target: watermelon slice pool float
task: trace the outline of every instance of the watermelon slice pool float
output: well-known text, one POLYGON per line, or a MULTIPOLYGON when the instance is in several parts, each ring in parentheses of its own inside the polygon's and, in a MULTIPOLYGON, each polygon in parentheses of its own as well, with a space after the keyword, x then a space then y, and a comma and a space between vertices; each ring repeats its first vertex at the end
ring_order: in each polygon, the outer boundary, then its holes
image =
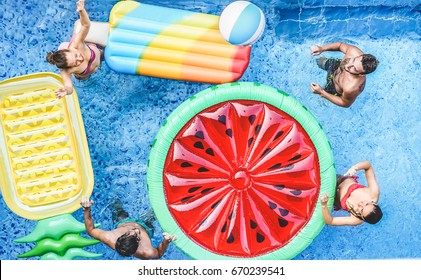
POLYGON ((175 244, 188 255, 195 259, 236 259, 240 258, 263 259, 291 259, 307 247, 318 234, 324 225, 319 198, 321 193, 326 192, 333 197, 335 189, 335 169, 330 145, 320 125, 310 112, 292 97, 273 88, 255 83, 231 83, 212 87, 197 94, 182 104, 170 115, 158 134, 150 153, 147 178, 151 204, 164 231, 175 234, 178 239, 175 244))

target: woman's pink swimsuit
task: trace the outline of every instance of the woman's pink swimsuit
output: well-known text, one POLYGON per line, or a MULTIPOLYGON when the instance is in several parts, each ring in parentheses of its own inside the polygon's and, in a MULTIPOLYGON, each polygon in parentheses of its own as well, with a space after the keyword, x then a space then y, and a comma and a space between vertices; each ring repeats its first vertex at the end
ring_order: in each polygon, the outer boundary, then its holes
POLYGON ((95 53, 90 46, 90 44, 87 44, 87 47, 90 49, 91 53, 90 60, 89 58, 88 64, 86 69, 79 74, 77 75, 85 75, 90 73, 91 67, 92 64, 96 57, 95 53))

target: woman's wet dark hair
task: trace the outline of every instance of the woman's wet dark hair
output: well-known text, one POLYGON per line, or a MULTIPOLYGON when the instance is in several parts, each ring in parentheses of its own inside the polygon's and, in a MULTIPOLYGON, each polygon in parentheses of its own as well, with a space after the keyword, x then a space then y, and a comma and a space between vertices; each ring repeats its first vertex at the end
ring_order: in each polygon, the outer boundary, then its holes
POLYGON ((115 246, 116 250, 120 255, 125 256, 129 256, 133 255, 136 251, 138 247, 139 243, 138 237, 134 235, 130 235, 124 234, 118 238, 115 246))
POLYGON ((59 68, 63 69, 70 68, 67 63, 66 54, 70 50, 64 49, 63 50, 53 51, 49 52, 46 56, 46 58, 47 62, 53 65, 55 65, 59 68))
POLYGON ((367 74, 371 73, 375 71, 379 63, 379 62, 376 58, 376 57, 370 54, 363 54, 362 57, 362 63, 364 71, 365 72, 361 74, 367 74))
POLYGON ((375 224, 380 221, 383 215, 381 208, 376 204, 374 204, 374 206, 373 211, 364 217, 364 221, 370 224, 375 224))

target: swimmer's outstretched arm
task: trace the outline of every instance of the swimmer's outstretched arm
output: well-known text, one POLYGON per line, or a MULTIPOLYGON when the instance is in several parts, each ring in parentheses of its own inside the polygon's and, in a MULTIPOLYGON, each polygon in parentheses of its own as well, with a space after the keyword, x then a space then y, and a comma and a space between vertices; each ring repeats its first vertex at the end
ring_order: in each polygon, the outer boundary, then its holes
MULTIPOLYGON (((69 45, 79 50, 82 50, 86 48, 84 41, 89 31, 91 22, 87 13, 84 6, 84 0, 78 0, 76 4, 77 4, 77 12, 79 13, 81 26, 79 31, 73 35, 72 39, 69 45)), ((57 98, 59 99, 73 93, 73 83, 71 78, 71 74, 65 69, 61 69, 60 73, 63 80, 64 87, 59 88, 55 92, 57 98)))
POLYGON ((84 211, 84 221, 86 230, 89 235, 91 235, 92 230, 95 228, 93 220, 91 216, 91 212, 90 209, 94 202, 87 197, 88 196, 83 196, 81 201, 80 203, 84 211))
POLYGON ((111 233, 100 229, 95 227, 91 214, 91 207, 94 203, 93 201, 88 198, 90 197, 84 196, 83 196, 81 201, 80 203, 84 211, 84 220, 86 231, 90 236, 94 238, 99 240, 113 249, 115 249, 115 244, 111 241, 110 237, 111 233))
POLYGON ((64 86, 56 90, 55 93, 56 97, 59 99, 66 96, 67 95, 69 95, 73 93, 73 84, 71 78, 71 74, 70 74, 64 69, 63 69, 59 71, 62 78, 64 86))
POLYGON ((336 42, 328 44, 321 46, 315 45, 310 48, 312 56, 319 55, 323 52, 328 51, 340 51, 345 54, 348 52, 349 48, 357 48, 354 46, 350 45, 343 42, 336 42))
POLYGON ((157 258, 161 258, 164 254, 166 251, 168 247, 169 243, 176 240, 176 236, 175 235, 171 235, 165 232, 164 231, 163 236, 164 238, 160 245, 156 248, 158 253, 158 254, 157 258))
POLYGON ((72 44, 79 47, 83 47, 84 43, 84 39, 85 40, 90 28, 91 23, 89 17, 86 10, 84 6, 84 0, 81 0, 77 1, 77 11, 79 14, 81 27, 79 31, 79 32, 74 34, 74 37, 71 43, 72 44))
POLYGON ((343 42, 335 42, 333 43, 327 44, 322 46, 314 45, 310 48, 311 52, 311 56, 312 54, 314 56, 319 55, 323 52, 328 51, 339 51, 345 54, 351 55, 350 54, 357 56, 355 55, 360 55, 364 52, 357 47, 343 42))
POLYGON ((333 219, 328 209, 327 204, 329 200, 329 197, 327 193, 323 193, 321 198, 320 200, 322 208, 322 213, 324 220, 326 224, 331 225, 333 220, 333 219))

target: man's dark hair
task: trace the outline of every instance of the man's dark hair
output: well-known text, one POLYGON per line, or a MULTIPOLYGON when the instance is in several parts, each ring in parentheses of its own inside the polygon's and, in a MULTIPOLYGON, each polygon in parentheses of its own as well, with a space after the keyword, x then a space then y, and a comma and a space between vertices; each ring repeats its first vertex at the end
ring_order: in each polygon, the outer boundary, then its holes
POLYGON ((370 224, 375 224, 380 221, 383 215, 381 208, 376 204, 375 203, 373 211, 366 216, 364 217, 364 221, 370 224))
POLYGON ((376 58, 376 57, 370 54, 363 54, 362 57, 362 64, 364 71, 365 72, 361 74, 367 74, 371 73, 375 71, 379 63, 379 62, 376 58))
POLYGON ((134 235, 130 235, 124 234, 118 238, 115 246, 116 250, 120 255, 125 256, 129 256, 133 255, 136 251, 138 247, 139 243, 138 237, 134 235))

